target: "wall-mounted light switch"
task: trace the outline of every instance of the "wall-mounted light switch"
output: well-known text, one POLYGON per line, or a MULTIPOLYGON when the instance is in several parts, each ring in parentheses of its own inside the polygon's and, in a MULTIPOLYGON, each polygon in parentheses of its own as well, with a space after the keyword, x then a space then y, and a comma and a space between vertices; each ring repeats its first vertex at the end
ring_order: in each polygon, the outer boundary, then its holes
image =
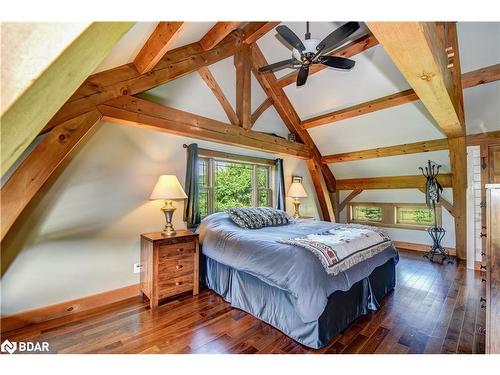
POLYGON ((133 267, 133 273, 140 273, 142 269, 142 267, 140 263, 135 263, 133 267))

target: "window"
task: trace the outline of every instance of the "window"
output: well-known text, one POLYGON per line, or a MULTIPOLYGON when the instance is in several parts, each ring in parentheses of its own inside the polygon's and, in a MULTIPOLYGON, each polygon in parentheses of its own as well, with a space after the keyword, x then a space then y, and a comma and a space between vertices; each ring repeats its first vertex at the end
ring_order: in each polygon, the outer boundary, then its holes
POLYGON ((428 208, 425 206, 396 206, 396 224, 405 225, 422 225, 427 227, 434 225, 434 214, 433 210, 428 208))
MULTIPOLYGON (((370 203, 354 202, 348 204, 348 221, 351 222, 378 226, 389 227, 423 230, 430 226, 434 226, 434 214, 433 210, 428 208, 425 204, 419 204, 413 203, 409 204, 403 203, 370 203)), ((437 224, 441 226, 441 206, 436 206, 437 220, 437 224)))
POLYGON ((352 215, 353 221, 364 222, 382 222, 382 208, 374 206, 354 206, 352 215))
POLYGON ((202 218, 210 214, 223 211, 227 208, 236 207, 247 207, 272 206, 271 169, 271 165, 263 165, 257 162, 252 162, 251 158, 241 157, 244 161, 229 159, 228 154, 223 154, 224 158, 220 157, 220 153, 213 151, 209 153, 208 150, 204 153, 200 152, 199 165, 199 199, 200 213, 202 218))

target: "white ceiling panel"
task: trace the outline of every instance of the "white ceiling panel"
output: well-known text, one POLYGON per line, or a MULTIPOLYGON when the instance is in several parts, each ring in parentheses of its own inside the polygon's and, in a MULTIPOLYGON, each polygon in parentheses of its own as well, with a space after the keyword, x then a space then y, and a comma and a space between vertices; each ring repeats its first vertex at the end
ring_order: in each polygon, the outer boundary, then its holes
POLYGON ((388 176, 411 175, 416 175, 421 173, 418 167, 424 167, 429 159, 443 166, 441 170, 444 173, 450 173, 449 150, 422 153, 387 157, 347 162, 328 164, 336 179, 362 178, 388 176))
POLYGON ((195 72, 150 90, 137 96, 171 107, 224 122, 229 123, 226 115, 217 99, 202 79, 197 72, 195 72))
POLYGON ((158 22, 137 22, 120 40, 112 49, 101 63, 95 70, 94 73, 110 69, 132 62, 142 47, 158 24, 158 22))
POLYGON ((462 72, 468 72, 488 66, 500 63, 500 22, 459 22, 457 25, 460 50, 460 60, 462 72))
POLYGON ((464 104, 466 119, 467 134, 472 134, 498 130, 500 130, 500 82, 497 81, 464 90, 464 104))
POLYGON ((344 71, 328 68, 308 78, 307 83, 301 87, 291 84, 284 89, 302 120, 385 96, 408 89, 409 85, 380 45, 371 48, 351 58, 357 62, 352 70, 344 71))
POLYGON ((182 28, 180 33, 172 44, 170 49, 173 49, 196 42, 200 40, 213 26, 216 22, 185 22, 182 28))
POLYGON ((227 58, 209 66, 211 72, 226 97, 234 110, 236 107, 236 70, 234 64, 234 59, 232 55, 231 57, 227 58))
POLYGON ((322 154, 340 153, 401 144, 441 138, 445 137, 433 124, 427 111, 422 104, 418 101, 367 114, 327 125, 309 129, 310 134, 322 154))
POLYGON ((264 132, 269 133, 273 133, 280 136, 287 138, 289 132, 285 125, 281 119, 273 106, 271 106, 258 118, 256 122, 252 128, 252 130, 264 132))

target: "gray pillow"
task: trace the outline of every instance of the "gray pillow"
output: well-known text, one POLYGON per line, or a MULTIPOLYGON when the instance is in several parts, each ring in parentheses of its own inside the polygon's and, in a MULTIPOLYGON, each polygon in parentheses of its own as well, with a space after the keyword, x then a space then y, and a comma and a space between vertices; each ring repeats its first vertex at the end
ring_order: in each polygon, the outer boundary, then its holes
POLYGON ((255 208, 230 208, 225 210, 233 222, 245 229, 258 229, 263 227, 283 225, 289 224, 290 218, 286 212, 276 209, 268 207, 259 207, 255 208))

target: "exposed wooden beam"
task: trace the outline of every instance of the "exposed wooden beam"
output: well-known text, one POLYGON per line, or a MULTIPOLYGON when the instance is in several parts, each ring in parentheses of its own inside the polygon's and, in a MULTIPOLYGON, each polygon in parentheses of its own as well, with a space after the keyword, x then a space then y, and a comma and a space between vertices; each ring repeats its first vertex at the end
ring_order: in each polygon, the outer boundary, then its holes
POLYGON ((0 193, 2 202, 1 217, 1 239, 3 239, 17 218, 29 202, 61 163, 99 121, 102 115, 95 110, 81 115, 56 127, 41 141, 18 167, 2 187, 0 193))
POLYGON ((338 209, 339 214, 341 212, 342 212, 349 202, 357 196, 362 193, 363 190, 354 190, 339 204, 338 209))
POLYGON ((403 104, 418 100, 418 97, 412 88, 399 93, 393 94, 363 103, 332 112, 301 121, 302 128, 307 129, 339 121, 358 116, 403 104))
POLYGON ((53 126, 86 112, 93 110, 95 106, 122 95, 135 95, 188 74, 196 71, 202 67, 207 66, 233 55, 241 44, 241 32, 236 30, 223 42, 213 49, 205 51, 198 42, 168 51, 152 71, 142 75, 138 73, 133 64, 128 64, 90 76, 56 114, 44 128, 44 132, 50 130, 53 126))
POLYGON ((335 221, 334 209, 330 194, 325 182, 324 176, 318 163, 313 159, 307 159, 307 165, 313 184, 320 209, 321 215, 322 220, 327 221, 335 221))
POLYGON ((132 125, 183 136, 264 151, 306 159, 310 157, 310 152, 307 146, 268 134, 244 129, 240 127, 207 118, 130 96, 122 96, 98 106, 105 120, 125 125, 132 125))
POLYGON ((325 178, 328 189, 331 193, 335 191, 335 179, 332 172, 326 164, 322 162, 322 157, 314 142, 307 131, 301 128, 299 117, 285 93, 283 89, 277 86, 277 80, 273 72, 268 72, 261 75, 258 71, 259 68, 268 64, 262 52, 255 43, 252 48, 252 62, 254 74, 266 94, 273 100, 273 104, 281 118, 289 130, 307 145, 311 151, 312 157, 318 164, 325 178))
MULTIPOLYGON (((369 178, 337 179, 337 190, 357 190, 380 189, 398 189, 425 188, 426 179, 421 175, 406 175, 402 176, 377 177, 369 178)), ((451 174, 438 174, 438 180, 443 187, 451 187, 451 174)))
POLYGON ((242 28, 244 35, 243 42, 249 44, 254 43, 263 36, 280 24, 280 22, 250 22, 242 28))
POLYGON ((165 54, 176 39, 184 23, 185 22, 160 22, 157 26, 135 58, 134 60, 134 64, 140 74, 142 74, 151 71, 165 54))
POLYGON ((236 70, 236 111, 240 126, 246 129, 250 129, 252 125, 251 118, 251 57, 250 46, 247 44, 243 44, 236 53, 234 58, 236 70))
MULTIPOLYGON (((452 178, 455 226, 455 244, 457 257, 461 259, 466 259, 467 248, 467 156, 465 134, 462 137, 449 138, 449 149, 452 178)), ((451 71, 452 75, 453 86, 455 94, 455 109, 462 128, 465 129, 465 118, 463 98, 463 91, 461 79, 461 69, 458 38, 455 22, 448 22, 445 27, 445 31, 449 45, 444 46, 453 54, 451 71)))
MULTIPOLYGON (((350 43, 343 47, 328 54, 328 55, 348 58, 360 53, 378 44, 378 42, 374 36, 370 33, 359 38, 350 43)), ((296 82, 297 78, 297 72, 292 72, 280 78, 277 82, 277 86, 282 88, 296 82)), ((315 64, 310 67, 309 71, 309 75, 312 75, 326 68, 326 66, 319 64, 315 64)))
POLYGON ((463 88, 467 88, 474 87, 478 85, 484 84, 500 80, 500 63, 490 66, 486 67, 473 71, 462 74, 462 84, 463 88))
POLYGON ((431 22, 368 22, 367 25, 412 87, 422 102, 434 119, 438 127, 449 137, 458 137, 464 135, 464 125, 460 120, 457 108, 457 95, 452 74, 448 68, 448 58, 445 50, 445 46, 441 43, 435 23, 431 22))
POLYGON ((323 162, 328 163, 334 163, 358 160, 362 160, 383 157, 402 155, 425 152, 444 150, 448 149, 448 142, 446 138, 443 139, 431 140, 393 146, 376 148, 372 149, 337 154, 327 155, 323 157, 323 162))
POLYGON ((214 94, 217 99, 221 105, 227 116, 231 124, 238 126, 239 124, 238 116, 227 99, 208 67, 204 66, 199 69, 198 72, 201 77, 214 94))
POLYGON ((500 144, 500 131, 494 131, 490 132, 475 134, 468 135, 466 136, 466 140, 467 146, 479 145, 500 144))
MULTIPOLYGON (((373 100, 335 111, 319 116, 304 120, 301 123, 302 127, 306 129, 328 124, 369 113, 388 108, 408 103, 419 99, 412 88, 404 91, 379 98, 373 100)), ((462 74, 462 85, 464 89, 487 83, 496 81, 500 79, 500 64, 499 64, 462 74)))
POLYGON ((221 41, 239 26, 240 22, 217 22, 203 37, 199 42, 202 48, 206 51, 211 49, 218 45, 221 41))
MULTIPOLYGON (((84 80, 97 66, 121 37, 133 26, 134 22, 96 22, 91 24, 52 61, 43 66, 43 70, 35 72, 39 76, 31 76, 17 98, 13 100, 1 115, 1 171, 2 175, 9 169, 40 132, 48 121, 61 107, 84 80)), ((21 36, 16 34, 16 28, 8 28, 8 33, 2 29, 2 44, 15 41, 21 36)), ((2 75, 2 91, 6 80, 13 80, 21 73, 13 65, 10 69, 17 72, 8 76, 2 75)), ((5 60, 2 52, 2 65, 8 69, 12 62, 5 60)), ((34 74, 30 66, 25 73, 30 75, 34 74)), ((19 40, 20 45, 11 47, 23 49, 22 40, 19 40)))
POLYGON ((251 116, 251 120, 252 126, 254 125, 257 120, 269 107, 273 105, 273 101, 271 97, 267 97, 261 104, 254 112, 251 116))
POLYGON ((467 169, 466 146, 465 137, 449 138, 450 160, 452 175, 453 201, 455 224, 455 237, 457 256, 462 259, 465 259, 466 255, 466 224, 467 176, 467 169))
MULTIPOLYGON (((453 217, 454 215, 453 204, 451 203, 445 198, 441 196, 440 197, 440 202, 441 206, 445 208, 453 217)), ((418 190, 422 192, 424 194, 426 194, 426 189, 424 188, 419 188, 418 190)))

